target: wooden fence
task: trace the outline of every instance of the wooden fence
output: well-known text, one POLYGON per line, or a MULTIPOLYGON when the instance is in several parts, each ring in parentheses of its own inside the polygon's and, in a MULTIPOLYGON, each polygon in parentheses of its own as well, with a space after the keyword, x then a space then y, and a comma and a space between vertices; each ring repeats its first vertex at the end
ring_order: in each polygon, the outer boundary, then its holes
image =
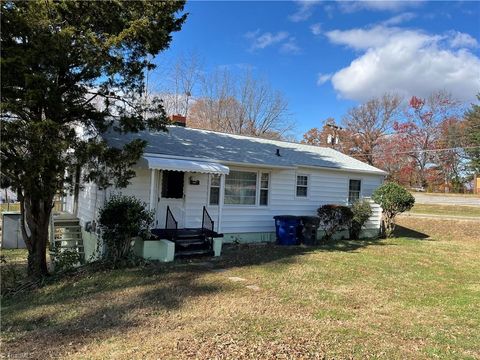
MULTIPOLYGON (((19 201, 14 203, 0 203, 0 212, 2 213, 6 211, 20 211, 20 205, 19 201)), ((62 201, 60 200, 55 201, 55 202, 53 211, 58 212, 62 211, 62 201)))

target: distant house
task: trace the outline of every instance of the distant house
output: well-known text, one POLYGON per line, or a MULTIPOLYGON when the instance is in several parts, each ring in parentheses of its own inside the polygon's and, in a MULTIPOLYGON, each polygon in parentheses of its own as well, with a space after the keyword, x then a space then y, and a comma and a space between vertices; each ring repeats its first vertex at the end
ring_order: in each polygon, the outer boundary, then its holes
MULTIPOLYGON (((95 227, 91 226, 104 202, 112 192, 132 195, 144 201, 155 213, 156 228, 164 228, 166 224, 166 213, 168 207, 181 228, 196 228, 202 225, 202 213, 204 206, 215 223, 215 231, 223 233, 225 242, 234 241, 253 242, 274 240, 275 226, 273 216, 285 214, 296 215, 315 215, 318 207, 323 204, 348 204, 362 197, 370 197, 372 193, 384 180, 385 172, 330 148, 187 128, 181 124, 168 127, 168 132, 144 132, 128 134, 109 133, 105 138, 113 147, 121 147, 127 142, 138 138, 148 141, 143 157, 135 166, 136 176, 127 188, 100 190, 93 184, 86 184, 76 199, 68 197, 67 208, 71 213, 75 209, 84 233, 84 238, 92 235, 85 230, 93 231, 95 227)), ((366 231, 371 235, 377 235, 380 224, 380 218, 378 210, 368 223, 366 231)))

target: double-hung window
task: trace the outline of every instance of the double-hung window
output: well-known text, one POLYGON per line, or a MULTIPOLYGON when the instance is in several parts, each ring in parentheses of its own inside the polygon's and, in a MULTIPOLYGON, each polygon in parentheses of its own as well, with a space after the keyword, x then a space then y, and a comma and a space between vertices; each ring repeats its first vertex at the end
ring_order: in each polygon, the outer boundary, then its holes
POLYGON ((361 180, 355 180, 351 179, 350 181, 349 179, 349 191, 348 202, 351 206, 355 201, 359 200, 361 192, 361 180))
POLYGON ((268 204, 269 178, 269 173, 261 173, 260 184, 260 194, 259 205, 262 206, 267 206, 268 204))
POLYGON ((308 180, 309 180, 307 175, 297 175, 296 182, 296 196, 299 197, 307 197, 308 193, 308 180))
POLYGON ((209 200, 209 204, 212 205, 219 205, 220 193, 220 175, 214 174, 213 173, 210 177, 210 185, 209 200))

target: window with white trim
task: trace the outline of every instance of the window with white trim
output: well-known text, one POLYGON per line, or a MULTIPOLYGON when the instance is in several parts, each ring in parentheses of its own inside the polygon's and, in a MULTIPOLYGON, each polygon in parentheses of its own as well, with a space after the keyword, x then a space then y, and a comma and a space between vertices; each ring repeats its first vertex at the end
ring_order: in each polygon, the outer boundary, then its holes
POLYGON ((348 203, 352 205, 355 201, 359 200, 361 191, 361 180, 350 179, 349 182, 349 190, 348 203))
POLYGON ((260 182, 260 194, 259 205, 262 206, 268 206, 268 202, 269 182, 269 173, 261 173, 260 182))
POLYGON ((308 176, 306 175, 297 175, 296 184, 296 196, 299 197, 307 197, 308 193, 308 176))
POLYGON ((210 174, 210 179, 209 200, 209 205, 219 205, 220 193, 220 175, 216 174, 212 174, 211 176, 210 174))
POLYGON ((257 183, 257 172, 237 171, 231 170, 225 179, 225 190, 224 203, 228 205, 256 205, 257 183))

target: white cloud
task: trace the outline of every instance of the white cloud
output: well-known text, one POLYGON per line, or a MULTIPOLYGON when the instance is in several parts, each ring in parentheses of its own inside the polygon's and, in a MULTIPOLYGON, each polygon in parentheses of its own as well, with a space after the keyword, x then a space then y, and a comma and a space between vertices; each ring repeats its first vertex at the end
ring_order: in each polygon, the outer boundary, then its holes
POLYGON ((275 33, 267 32, 262 33, 258 28, 258 30, 252 31, 245 34, 245 37, 251 41, 250 51, 256 51, 254 50, 264 49, 268 47, 278 45, 281 53, 290 53, 295 54, 300 52, 301 48, 297 45, 296 38, 292 36, 286 31, 280 31, 275 33))
POLYGON ((479 46, 477 40, 470 35, 465 33, 457 32, 451 32, 450 46, 454 48, 459 48, 464 47, 475 48, 479 46))
POLYGON ((416 7, 420 5, 424 1, 412 0, 388 0, 384 1, 380 0, 373 0, 351 1, 339 1, 337 0, 340 8, 343 12, 350 13, 363 10, 384 11, 400 11, 407 8, 416 7))
POLYGON ((317 85, 321 86, 322 85, 331 79, 332 75, 331 73, 325 74, 319 73, 317 79, 317 85))
POLYGON ((310 27, 311 32, 315 35, 319 35, 323 32, 322 31, 321 23, 314 23, 316 24, 312 24, 310 27))
MULTIPOLYGON (((334 30, 326 32, 327 38, 333 43, 341 45, 345 45, 356 50, 365 50, 374 47, 379 47, 388 43, 399 30, 398 28, 393 28, 381 26, 376 26, 369 29, 363 29, 359 28, 348 30, 334 30)), ((404 36, 408 36, 409 32, 406 30, 404 36)), ((417 33, 415 32, 412 37, 417 38, 417 33)))
POLYGON ((284 53, 287 53, 296 54, 300 53, 301 48, 297 45, 295 37, 290 37, 287 42, 283 43, 280 48, 280 51, 284 53))
POLYGON ((480 88, 480 58, 464 47, 453 46, 452 44, 474 44, 465 36, 458 37, 458 33, 449 33, 442 35, 433 35, 417 30, 408 30, 392 27, 387 27, 379 25, 368 29, 334 30, 326 33, 327 38, 333 43, 347 46, 361 52, 349 65, 332 75, 331 81, 334 88, 342 97, 361 101, 388 92, 395 92, 408 96, 414 95, 421 96, 427 96, 433 91, 445 89, 461 100, 472 100, 480 88))
POLYGON ((260 33, 260 29, 253 32, 249 32, 244 36, 252 40, 251 48, 249 49, 254 50, 259 49, 263 49, 272 45, 280 43, 289 38, 288 32, 284 31, 280 31, 276 33, 267 32, 263 33, 260 33))
POLYGON ((405 22, 409 21, 416 17, 416 14, 410 12, 406 12, 392 17, 382 22, 383 25, 386 26, 398 25, 405 22))
POLYGON ((289 20, 293 22, 299 22, 304 21, 308 19, 312 16, 313 12, 313 9, 316 4, 320 2, 319 0, 297 0, 298 7, 297 11, 289 16, 289 20))

